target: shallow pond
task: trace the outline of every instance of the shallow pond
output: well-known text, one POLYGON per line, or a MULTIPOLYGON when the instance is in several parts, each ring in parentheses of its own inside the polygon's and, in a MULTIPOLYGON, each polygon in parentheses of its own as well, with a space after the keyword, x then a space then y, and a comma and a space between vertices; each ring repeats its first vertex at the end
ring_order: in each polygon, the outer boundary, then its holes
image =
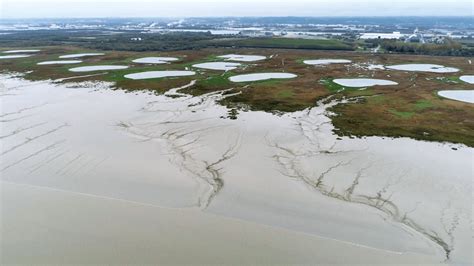
POLYGON ((146 58, 141 58, 133 60, 132 62, 136 63, 147 64, 164 64, 175 61, 177 61, 180 59, 173 57, 144 57, 146 58))
POLYGON ((353 62, 351 60, 339 59, 320 59, 316 60, 306 60, 305 59, 304 64, 311 65, 320 65, 337 64, 342 64, 349 63, 353 62))
POLYGON ((11 50, 7 51, 2 52, 6 54, 22 53, 34 53, 42 51, 40 50, 11 50))
POLYGON ((454 73, 459 71, 459 69, 450 67, 442 66, 444 65, 428 64, 403 64, 399 65, 396 65, 386 66, 386 68, 394 70, 409 71, 413 71, 413 72, 417 71, 422 72, 445 73, 454 73))
POLYGON ((135 73, 131 74, 125 75, 125 78, 136 80, 149 79, 160 78, 171 77, 175 77, 192 76, 196 74, 194 71, 148 71, 146 72, 135 73))
POLYGON ((57 61, 46 61, 37 63, 37 65, 53 65, 60 64, 58 65, 65 64, 78 64, 83 62, 79 60, 59 60, 57 61))
POLYGON ((245 82, 258 81, 274 79, 288 79, 295 78, 298 76, 297 75, 289 73, 257 73, 253 74, 246 74, 234 76, 230 77, 229 80, 233 82, 245 82))
POLYGON ((192 67, 198 68, 212 70, 217 70, 228 71, 236 69, 242 65, 240 63, 222 62, 208 62, 206 63, 196 64, 192 67))
POLYGON ((60 58, 64 59, 73 58, 79 58, 84 57, 97 56, 106 55, 103 53, 78 53, 80 54, 75 54, 63 55, 58 58, 60 58))
POLYGON ((69 69, 69 71, 74 72, 89 72, 94 71, 113 70, 118 70, 127 69, 128 67, 129 66, 117 65, 98 65, 94 66, 90 66, 78 67, 69 69))
POLYGON ((229 61, 250 62, 252 62, 264 60, 267 58, 265 56, 255 55, 243 55, 233 54, 230 54, 226 55, 219 56, 217 57, 225 59, 229 61))
POLYGON ((32 55, 22 54, 18 54, 16 55, 8 55, 0 56, 0 59, 9 59, 24 58, 29 57, 32 55))
POLYGON ((460 79, 461 80, 467 83, 474 84, 474 75, 463 75, 465 76, 461 76, 460 79))
POLYGON ((453 100, 465 102, 470 103, 474 103, 474 90, 448 90, 446 91, 439 91, 438 94, 439 96, 453 100))
POLYGON ((358 88, 374 86, 381 85, 379 86, 398 85, 398 84, 399 83, 388 80, 375 79, 357 78, 354 78, 350 79, 334 79, 333 81, 338 84, 345 87, 353 87, 358 88))

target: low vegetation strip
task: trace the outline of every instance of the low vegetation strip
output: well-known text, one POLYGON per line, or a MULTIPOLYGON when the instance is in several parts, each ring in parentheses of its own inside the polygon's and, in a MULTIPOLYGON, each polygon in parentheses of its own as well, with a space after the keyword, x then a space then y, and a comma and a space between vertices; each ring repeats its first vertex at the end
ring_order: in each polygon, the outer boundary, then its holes
POLYGON ((281 38, 249 38, 247 39, 241 39, 234 41, 225 41, 220 43, 220 45, 226 45, 238 47, 259 48, 273 48, 296 49, 303 49, 326 50, 355 50, 351 43, 346 43, 342 41, 333 39, 329 40, 323 39, 303 39, 281 38))
MULTIPOLYGON (((73 67, 88 67, 100 65, 129 66, 125 69, 99 71, 72 81, 100 81, 113 82, 117 88, 133 91, 146 90, 159 94, 164 93, 173 88, 181 87, 195 80, 194 85, 186 88, 180 92, 196 96, 225 90, 230 96, 219 102, 234 111, 229 117, 238 118, 238 113, 247 110, 265 111, 278 113, 298 111, 314 107, 317 101, 330 96, 334 98, 360 99, 357 103, 337 106, 332 111, 337 115, 332 118, 338 134, 354 136, 373 136, 410 137, 423 140, 446 141, 474 146, 474 105, 467 103, 438 96, 438 91, 472 90, 472 84, 459 81, 460 76, 471 74, 472 65, 463 57, 448 57, 376 54, 372 55, 350 51, 329 51, 286 49, 244 48, 212 48, 163 52, 157 51, 143 52, 90 50, 74 46, 40 46, 41 51, 29 57, 21 58, 2 59, 0 70, 25 73, 25 78, 32 80, 63 80, 75 75, 82 76, 70 72, 71 65, 56 64, 36 65, 41 62, 57 61, 60 55, 103 52, 102 56, 85 57, 73 67), (441 65, 460 69, 460 73, 413 72, 385 69, 372 69, 361 67, 370 63, 388 65, 411 64, 428 64, 441 65), (198 64, 223 61, 222 55, 263 56, 262 60, 242 63, 242 66, 229 71, 221 71, 195 68, 191 66, 198 64), (374 86, 359 88, 344 87, 333 81, 347 78, 389 80, 399 84, 391 86, 374 86), (256 73, 294 73, 297 77, 290 79, 275 79, 237 83, 230 81, 231 77, 256 73), (187 71, 196 71, 194 76, 166 77, 138 80, 126 79, 127 75, 144 72, 187 71), (346 64, 331 64, 316 67, 304 64, 304 60, 319 58, 344 58, 353 62, 346 64), (169 57, 181 59, 167 64, 141 64, 133 61, 144 57, 169 57)), ((11 50, 14 48, 5 46, 1 50, 11 50)), ((26 46, 21 49, 33 48, 26 46)), ((281 39, 286 42, 291 40, 281 39)))

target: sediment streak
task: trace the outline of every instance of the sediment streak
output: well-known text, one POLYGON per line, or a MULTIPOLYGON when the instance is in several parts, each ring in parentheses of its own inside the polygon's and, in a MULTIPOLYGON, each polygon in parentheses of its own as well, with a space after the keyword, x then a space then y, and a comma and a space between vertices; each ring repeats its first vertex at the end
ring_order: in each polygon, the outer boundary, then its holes
POLYGON ((449 260, 454 247, 454 232, 458 224, 459 214, 455 213, 452 223, 447 222, 445 211, 450 208, 448 205, 441 215, 441 223, 447 237, 443 238, 440 233, 423 226, 410 217, 410 213, 417 211, 417 206, 412 210, 403 212, 392 198, 394 191, 389 193, 392 187, 400 183, 409 173, 405 172, 398 176, 389 178, 384 186, 373 194, 366 194, 358 189, 367 173, 377 162, 369 162, 361 167, 350 177, 345 180, 352 180, 347 187, 327 184, 329 174, 346 175, 343 171, 336 172, 346 167, 353 167, 356 157, 338 162, 331 166, 319 170, 319 174, 311 173, 301 167, 302 161, 314 158, 321 158, 325 156, 333 156, 339 154, 344 154, 351 158, 350 153, 358 151, 352 150, 336 150, 336 136, 330 142, 326 137, 324 142, 320 141, 320 136, 327 136, 328 132, 324 132, 323 128, 328 125, 330 134, 332 125, 329 121, 327 109, 338 104, 344 104, 348 100, 334 101, 324 104, 327 99, 319 102, 315 110, 310 110, 296 120, 296 128, 307 141, 304 149, 285 146, 274 140, 267 139, 267 144, 277 151, 273 157, 281 168, 280 172, 286 176, 299 180, 316 191, 325 196, 350 203, 361 204, 378 210, 384 214, 387 219, 400 224, 416 232, 442 248, 445 253, 446 260, 449 260))

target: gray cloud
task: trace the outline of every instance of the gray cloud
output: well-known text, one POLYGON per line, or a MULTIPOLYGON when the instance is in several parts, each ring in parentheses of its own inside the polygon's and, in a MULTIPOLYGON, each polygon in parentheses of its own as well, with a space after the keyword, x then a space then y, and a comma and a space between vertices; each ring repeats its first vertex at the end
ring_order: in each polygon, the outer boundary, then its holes
POLYGON ((202 1, 190 0, 76 0, 69 1, 65 0, 2 0, 0 4, 0 15, 4 18, 14 18, 95 17, 172 17, 227 16, 468 16, 473 15, 473 0, 468 0, 402 0, 398 1, 386 0, 279 0, 206 0, 202 1))

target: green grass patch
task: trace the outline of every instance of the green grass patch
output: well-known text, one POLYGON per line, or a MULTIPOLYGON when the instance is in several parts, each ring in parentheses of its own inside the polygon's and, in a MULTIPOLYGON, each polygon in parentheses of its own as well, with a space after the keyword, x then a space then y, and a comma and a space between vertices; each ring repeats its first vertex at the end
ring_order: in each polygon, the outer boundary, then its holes
POLYGON ((455 84, 459 84, 463 82, 458 78, 460 77, 453 76, 451 77, 439 77, 434 79, 437 81, 442 83, 455 84))
POLYGON ((224 86, 230 84, 229 77, 236 74, 230 71, 228 72, 223 73, 225 74, 216 74, 212 75, 207 78, 203 80, 199 81, 200 84, 206 86, 213 86, 211 87, 224 86))
POLYGON ((380 104, 386 102, 387 97, 383 95, 376 95, 376 96, 369 98, 370 102, 377 104, 380 104))
POLYGON ((280 98, 290 98, 294 96, 294 92, 288 89, 284 89, 286 90, 283 90, 277 93, 277 97, 280 98))
POLYGON ((340 92, 345 90, 345 87, 342 86, 334 82, 332 78, 324 78, 326 79, 321 79, 320 82, 322 84, 331 92, 334 93, 340 92))
POLYGON ((431 108, 435 105, 429 100, 420 100, 415 103, 415 109, 420 110, 429 109, 427 108, 431 108))
POLYGON ((390 109, 389 112, 399 118, 405 119, 409 119, 413 117, 416 114, 413 112, 407 112, 399 111, 392 109, 390 109))

